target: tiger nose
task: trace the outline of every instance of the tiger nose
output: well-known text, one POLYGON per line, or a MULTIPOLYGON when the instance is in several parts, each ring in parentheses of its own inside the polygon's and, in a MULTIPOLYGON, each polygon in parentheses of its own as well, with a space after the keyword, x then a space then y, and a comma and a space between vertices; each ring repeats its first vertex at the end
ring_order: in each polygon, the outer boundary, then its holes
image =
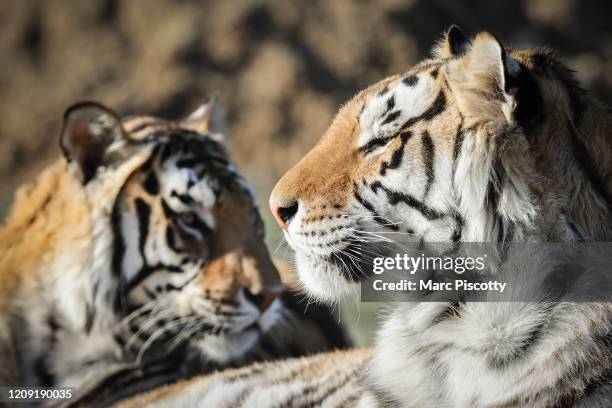
POLYGON ((290 221, 294 217, 298 210, 298 202, 296 201, 281 204, 270 201, 270 208, 273 215, 275 219, 279 226, 283 229, 287 229, 290 221))
POLYGON ((262 312, 268 309, 269 307, 278 295, 278 293, 264 289, 260 293, 254 294, 248 290, 244 290, 245 297, 250 301, 262 312))

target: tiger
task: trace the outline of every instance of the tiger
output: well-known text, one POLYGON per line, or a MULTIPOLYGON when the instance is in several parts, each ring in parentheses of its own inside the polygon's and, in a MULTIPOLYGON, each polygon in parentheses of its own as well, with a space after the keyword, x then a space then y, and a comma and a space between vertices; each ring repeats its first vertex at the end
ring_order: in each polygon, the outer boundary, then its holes
POLYGON ((10 386, 74 387, 75 392, 69 402, 90 406, 106 406, 137 391, 184 377, 261 360, 302 355, 337 348, 346 348, 350 341, 328 308, 312 304, 307 309, 300 294, 286 290, 276 267, 265 246, 263 224, 251 188, 228 157, 224 135, 216 131, 218 111, 214 96, 185 119, 172 121, 146 115, 121 117, 108 107, 96 102, 80 102, 66 109, 59 142, 63 156, 18 190, 12 209, 0 232, 0 384, 10 386))
MULTIPOLYGON (((522 243, 609 241, 612 236, 610 134, 612 127, 608 111, 582 89, 572 73, 551 48, 509 49, 486 30, 469 38, 456 26, 450 27, 435 46, 430 56, 403 73, 388 77, 362 91, 341 107, 332 123, 312 149, 280 179, 270 196, 270 208, 295 254, 298 277, 311 297, 331 304, 356 292, 368 276, 353 259, 360 253, 359 238, 390 233, 409 238, 420 245, 438 241, 450 245, 473 242, 522 243)), ((160 407, 185 406, 247 407, 251 406, 332 407, 608 407, 612 402, 612 305, 606 302, 537 302, 471 302, 469 297, 450 302, 396 302, 385 315, 373 348, 251 366, 182 383, 127 402, 121 407, 148 406, 160 407)), ((526 252, 499 252, 499 266, 528 278, 547 271, 550 258, 528 247, 526 252)))

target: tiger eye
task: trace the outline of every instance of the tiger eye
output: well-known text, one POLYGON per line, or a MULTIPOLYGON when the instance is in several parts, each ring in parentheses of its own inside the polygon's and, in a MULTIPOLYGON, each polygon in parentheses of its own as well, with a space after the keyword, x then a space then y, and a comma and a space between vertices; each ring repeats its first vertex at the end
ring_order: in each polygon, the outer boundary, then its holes
POLYGON ((186 223, 187 224, 192 224, 195 220, 195 216, 194 214, 190 212, 185 212, 187 213, 182 213, 180 216, 182 221, 186 223))

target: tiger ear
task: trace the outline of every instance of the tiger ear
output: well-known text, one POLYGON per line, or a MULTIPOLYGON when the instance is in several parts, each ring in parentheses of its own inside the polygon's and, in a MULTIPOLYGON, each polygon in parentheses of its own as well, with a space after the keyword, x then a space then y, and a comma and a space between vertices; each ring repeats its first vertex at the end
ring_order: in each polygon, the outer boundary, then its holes
POLYGON ((460 58, 449 62, 447 70, 448 81, 456 97, 460 110, 466 115, 481 119, 497 121, 504 118, 510 123, 515 106, 515 96, 522 70, 520 64, 510 55, 506 51, 499 41, 491 34, 483 31, 476 36, 469 47, 460 58))
POLYGON ((84 185, 94 178, 99 168, 112 165, 123 159, 125 152, 122 148, 130 142, 116 113, 103 105, 95 102, 80 102, 69 107, 64 115, 63 125, 60 137, 60 146, 68 163, 76 163, 79 171, 80 180, 84 185))
POLYGON ((181 126, 199 133, 209 133, 219 131, 220 123, 222 114, 217 106, 218 97, 216 93, 211 96, 191 114, 181 122, 181 126))
POLYGON ((459 56, 465 53, 469 47, 470 43, 461 29, 456 25, 451 25, 444 35, 442 41, 438 43, 433 52, 435 57, 441 59, 447 59, 459 56))
POLYGON ((463 54, 467 50, 469 46, 469 42, 462 30, 456 25, 452 25, 447 31, 446 36, 446 43, 449 51, 452 56, 458 56, 463 54))

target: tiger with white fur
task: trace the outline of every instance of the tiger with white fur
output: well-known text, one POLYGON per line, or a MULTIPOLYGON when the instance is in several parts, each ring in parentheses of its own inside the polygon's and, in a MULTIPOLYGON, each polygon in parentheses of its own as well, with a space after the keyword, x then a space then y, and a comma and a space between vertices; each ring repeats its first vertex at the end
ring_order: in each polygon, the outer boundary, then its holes
POLYGON ((263 242, 263 227, 250 187, 228 158, 221 136, 209 126, 214 104, 213 98, 185 120, 170 121, 148 116, 120 117, 109 108, 94 102, 77 103, 66 111, 60 142, 64 156, 19 190, 12 210, 0 232, 0 385, 22 386, 75 387, 75 395, 68 403, 102 407, 141 390, 193 375, 262 360, 300 355, 348 346, 342 330, 326 308, 311 306, 306 316, 301 296, 286 291, 263 242))

